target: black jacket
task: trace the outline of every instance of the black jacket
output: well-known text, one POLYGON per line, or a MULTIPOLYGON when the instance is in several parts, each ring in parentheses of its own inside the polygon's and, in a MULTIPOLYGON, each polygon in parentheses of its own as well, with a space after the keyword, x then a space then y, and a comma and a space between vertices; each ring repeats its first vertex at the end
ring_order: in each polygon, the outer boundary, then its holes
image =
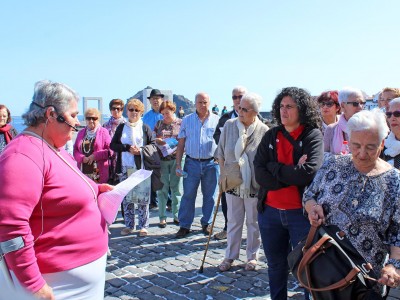
MULTIPOLYGON (((152 135, 152 132, 149 126, 143 123, 143 143, 144 165, 146 170, 153 170, 152 176, 152 189, 155 191, 160 189, 160 161, 157 150, 155 145, 155 141, 152 135), (150 150, 149 147, 155 148, 150 150), (158 158, 158 164, 157 161, 157 156, 158 158)), ((131 146, 130 144, 122 144, 121 139, 123 128, 125 124, 120 124, 117 128, 110 144, 110 148, 117 153, 116 169, 116 173, 118 174, 122 173, 122 152, 128 152, 131 146)), ((141 155, 136 155, 134 156, 136 168, 139 169, 141 168, 141 155)), ((162 189, 162 182, 161 187, 162 189)))
POLYGON ((260 186, 258 197, 258 210, 263 212, 265 199, 268 191, 278 190, 282 188, 294 185, 298 187, 301 196, 306 186, 310 184, 323 162, 323 137, 321 131, 316 128, 306 127, 296 141, 298 143, 293 152, 293 159, 294 165, 286 165, 277 161, 276 140, 278 131, 284 131, 284 126, 277 126, 267 131, 260 143, 254 160, 255 174, 256 181, 260 186), (303 165, 297 166, 298 161, 303 154, 307 154, 307 160, 303 165))

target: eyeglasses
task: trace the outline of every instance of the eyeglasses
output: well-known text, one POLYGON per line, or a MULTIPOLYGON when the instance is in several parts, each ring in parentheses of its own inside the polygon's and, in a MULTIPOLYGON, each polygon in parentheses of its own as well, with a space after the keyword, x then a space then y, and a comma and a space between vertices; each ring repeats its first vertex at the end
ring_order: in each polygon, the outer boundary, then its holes
POLYGON ((97 121, 98 119, 98 117, 86 117, 86 120, 89 121, 94 120, 92 121, 97 121))
POLYGON ((391 118, 392 115, 397 118, 400 117, 400 111, 394 111, 392 112, 386 112, 386 114, 387 118, 391 118))
POLYGON ((246 113, 252 110, 254 109, 252 109, 244 108, 240 106, 238 108, 239 111, 242 111, 246 113))
POLYGON ((319 107, 322 108, 325 106, 329 108, 330 108, 336 104, 332 101, 328 101, 330 102, 321 102, 319 103, 319 107))
POLYGON ((140 110, 138 109, 131 108, 127 110, 130 112, 140 112, 140 110))
POLYGON ((238 96, 234 95, 232 97, 233 100, 238 100, 242 99, 243 96, 241 95, 238 96))
POLYGON ((124 110, 120 107, 112 107, 111 110, 112 111, 117 110, 115 111, 120 111, 124 110))
POLYGON ((353 105, 353 107, 357 107, 359 106, 363 107, 366 103, 367 102, 359 102, 353 101, 355 102, 346 102, 344 103, 353 105))

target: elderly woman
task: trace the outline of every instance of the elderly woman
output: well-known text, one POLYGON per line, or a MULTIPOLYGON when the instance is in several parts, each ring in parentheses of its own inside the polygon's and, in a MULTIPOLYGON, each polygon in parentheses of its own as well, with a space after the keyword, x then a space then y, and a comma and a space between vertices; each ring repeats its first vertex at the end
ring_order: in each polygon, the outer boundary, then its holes
POLYGON ((11 114, 9 110, 5 105, 1 104, 0 105, 0 153, 2 152, 5 147, 17 134, 17 132, 15 128, 11 125, 8 123, 11 123, 12 117, 11 119, 11 114))
POLYGON ((328 126, 329 125, 338 122, 339 116, 341 111, 340 106, 340 105, 338 101, 338 91, 334 90, 332 91, 327 91, 322 93, 317 99, 318 104, 319 106, 322 119, 322 133, 324 134, 325 131, 328 126))
POLYGON ((159 217, 160 219, 159 228, 166 228, 166 209, 169 191, 171 191, 172 211, 174 223, 179 224, 178 213, 181 194, 179 188, 180 177, 176 175, 175 168, 176 170, 176 154, 177 138, 182 120, 175 116, 176 107, 174 103, 168 100, 161 103, 159 110, 163 117, 163 120, 158 121, 155 126, 154 131, 156 138, 156 144, 162 147, 168 143, 172 145, 173 152, 169 154, 163 152, 158 148, 161 159, 161 180, 163 184, 163 188, 157 192, 159 211, 159 217))
MULTIPOLYGON (((118 126, 110 144, 110 148, 117 153, 117 159, 116 170, 117 174, 121 174, 121 181, 125 179, 133 172, 142 168, 143 163, 141 152, 141 148, 147 145, 154 144, 154 141, 150 127, 144 124, 141 119, 144 111, 144 105, 139 99, 130 99, 126 105, 128 117, 128 122, 118 126)), ((134 233, 135 227, 135 203, 137 203, 138 209, 138 220, 139 236, 147 236, 149 223, 149 213, 150 189, 147 190, 149 178, 134 188, 123 200, 124 213, 124 217, 126 228, 122 229, 121 235, 126 235, 134 233)))
MULTIPOLYGON (((107 129, 111 138, 114 136, 117 126, 122 123, 126 122, 125 118, 123 117, 124 101, 120 99, 112 99, 109 104, 109 107, 111 114, 109 121, 103 124, 103 127, 107 129)), ((115 171, 116 167, 116 155, 114 152, 110 157, 109 162, 110 166, 109 167, 109 184, 116 184, 119 182, 119 178, 115 171)))
POLYGON ((385 140, 383 154, 383 159, 396 168, 400 170, 400 97, 392 100, 389 104, 388 109, 386 112, 387 120, 389 124, 391 131, 387 138, 385 140))
POLYGON ((389 103, 395 98, 396 98, 400 97, 400 88, 384 87, 380 93, 378 103, 378 107, 382 109, 380 110, 387 111, 389 108, 389 103))
POLYGON ((334 154, 340 154, 342 150, 343 142, 348 140, 348 136, 345 129, 346 129, 347 121, 356 113, 362 110, 365 104, 364 96, 360 90, 352 88, 346 88, 339 91, 338 98, 342 112, 338 122, 330 125, 326 128, 324 135, 324 151, 334 154))
POLYGON ((110 151, 109 147, 111 140, 110 136, 107 130, 101 126, 99 122, 100 116, 100 112, 95 108, 88 108, 84 114, 87 126, 78 132, 74 145, 74 150, 73 155, 78 164, 84 174, 96 182, 105 183, 108 181, 109 173, 109 161, 110 151))
POLYGON ((27 128, 6 147, 0 158, 0 174, 8 174, 1 177, 2 187, 0 191, 0 243, 15 239, 15 248, 5 255, 6 262, 15 282, 40 299, 103 299, 104 289, 107 243, 106 223, 97 206, 97 197, 99 193, 112 189, 109 185, 97 184, 82 174, 75 161, 64 149, 66 142, 72 138, 75 126, 79 126, 77 104, 79 97, 74 91, 64 84, 47 81, 36 82, 33 98, 28 110, 23 116, 27 128))
POLYGON ((296 245, 309 231, 310 225, 303 213, 301 198, 303 190, 313 179, 323 160, 323 151, 322 134, 320 130, 320 116, 316 102, 312 100, 311 95, 302 88, 290 87, 282 89, 275 99, 272 108, 272 114, 278 125, 268 131, 264 136, 259 146, 254 160, 255 178, 260 187, 258 195, 258 221, 264 250, 268 263, 269 282, 271 294, 271 299, 287 299, 287 288, 288 270, 287 255, 290 249, 296 245))
MULTIPOLYGON (((242 238, 242 231, 245 217, 246 215, 247 235, 246 251, 247 257, 247 263, 244 268, 249 271, 255 269, 257 264, 258 254, 261 242, 257 220, 257 194, 259 187, 255 179, 253 162, 258 146, 268 127, 259 120, 257 116, 260 110, 262 98, 258 95, 254 93, 247 93, 242 97, 238 110, 239 116, 226 122, 220 137, 218 147, 218 159, 221 170, 221 175, 225 173, 225 166, 239 161, 240 173, 243 182, 239 185, 226 191, 227 210, 228 214, 227 239, 227 245, 225 258, 219 266, 220 271, 225 271, 229 270, 234 260, 238 258, 240 250, 242 238)), ((237 176, 240 174, 227 174, 227 176, 237 176)))
POLYGON ((400 200, 400 172, 379 157, 384 144, 384 139, 387 135, 388 129, 384 114, 379 109, 372 111, 363 111, 354 115, 349 121, 347 125, 351 155, 338 156, 330 155, 326 157, 323 166, 318 172, 314 180, 304 193, 303 204, 307 212, 310 221, 336 225, 345 232, 352 244, 367 261, 371 263, 376 272, 381 274, 380 283, 393 287, 400 285, 400 212, 399 208, 400 200), (386 262, 386 257, 389 253, 390 259, 386 262))

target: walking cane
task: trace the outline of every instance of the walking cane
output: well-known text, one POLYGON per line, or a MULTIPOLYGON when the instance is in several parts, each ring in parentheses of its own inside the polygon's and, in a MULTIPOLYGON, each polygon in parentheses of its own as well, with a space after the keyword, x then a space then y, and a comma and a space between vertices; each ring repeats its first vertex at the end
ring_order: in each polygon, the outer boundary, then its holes
POLYGON ((216 208, 214 214, 213 219, 209 233, 208 238, 201 265, 199 271, 199 273, 203 273, 203 268, 209 245, 210 240, 212 235, 215 222, 218 211, 219 206, 222 194, 221 188, 220 190, 217 201, 216 208))

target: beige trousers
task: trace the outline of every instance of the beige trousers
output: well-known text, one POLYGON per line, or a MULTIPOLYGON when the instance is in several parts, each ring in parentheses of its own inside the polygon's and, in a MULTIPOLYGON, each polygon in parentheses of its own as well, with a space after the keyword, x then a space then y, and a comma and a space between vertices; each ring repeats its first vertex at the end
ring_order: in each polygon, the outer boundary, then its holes
POLYGON ((247 243, 246 250, 247 260, 257 260, 258 254, 260 247, 261 241, 257 219, 257 198, 243 198, 230 194, 226 193, 227 208, 228 214, 227 237, 227 245, 225 258, 234 260, 238 258, 241 246, 243 228, 245 216, 246 216, 247 236, 247 243))

